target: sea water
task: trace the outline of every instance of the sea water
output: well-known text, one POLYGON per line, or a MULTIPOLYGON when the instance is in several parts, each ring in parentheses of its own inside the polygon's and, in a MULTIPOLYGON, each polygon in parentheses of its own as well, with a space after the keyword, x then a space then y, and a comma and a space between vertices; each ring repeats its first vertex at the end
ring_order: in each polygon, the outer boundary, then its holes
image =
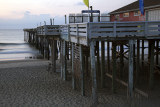
POLYGON ((9 60, 21 60, 26 59, 33 58, 39 55, 40 55, 38 50, 33 47, 24 41, 24 34, 22 29, 8 29, 10 30, 6 29, 5 30, 0 29, 0 61, 9 60))

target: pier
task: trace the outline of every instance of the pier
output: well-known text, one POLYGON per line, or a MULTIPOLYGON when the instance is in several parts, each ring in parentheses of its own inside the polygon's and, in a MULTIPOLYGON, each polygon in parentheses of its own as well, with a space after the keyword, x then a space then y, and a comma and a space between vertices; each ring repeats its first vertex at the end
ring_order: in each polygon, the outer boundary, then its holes
POLYGON ((93 100, 93 104, 98 104, 98 88, 102 89, 109 85, 113 93, 118 93, 117 85, 120 84, 126 87, 127 93, 128 98, 131 99, 139 97, 143 97, 148 98, 154 97, 160 88, 158 86, 160 82, 159 78, 160 76, 159 50, 160 30, 160 21, 140 21, 138 22, 95 22, 73 23, 68 24, 64 25, 48 25, 40 26, 36 28, 32 29, 24 29, 24 35, 25 41, 35 46, 41 52, 45 59, 51 60, 51 64, 52 72, 57 72, 56 67, 59 64, 61 67, 61 78, 67 81, 72 80, 72 86, 74 90, 80 90, 82 95, 84 96, 90 92, 93 100))

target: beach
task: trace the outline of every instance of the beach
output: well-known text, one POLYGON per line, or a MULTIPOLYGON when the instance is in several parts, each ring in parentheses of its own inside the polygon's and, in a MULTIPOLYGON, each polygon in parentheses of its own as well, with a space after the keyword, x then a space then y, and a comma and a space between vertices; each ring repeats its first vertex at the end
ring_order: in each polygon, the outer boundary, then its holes
MULTIPOLYGON (((80 91, 78 90, 73 90, 71 84, 72 86, 71 80, 67 81, 63 81, 60 76, 60 72, 52 72, 48 69, 50 61, 46 60, 17 60, 15 61, 1 61, 0 64, 0 107, 91 107, 92 102, 92 98, 91 95, 82 96, 80 91)), ((98 107, 129 107, 130 103, 128 102, 127 97, 121 95, 120 93, 112 94, 111 90, 108 86, 107 88, 98 90, 98 103, 99 101, 98 107)), ((139 102, 134 102, 133 107, 151 107, 154 103, 154 107, 158 107, 159 103, 159 99, 153 99, 155 100, 150 100, 151 102, 149 103, 144 100, 138 101, 139 102)), ((61 69, 56 69, 59 70, 61 69)))
POLYGON ((0 107, 62 107, 66 106, 71 107, 75 107, 79 106, 80 107, 85 106, 89 106, 91 101, 91 99, 90 98, 81 96, 80 92, 72 90, 71 84, 67 81, 63 81, 60 77, 60 73, 52 73, 47 71, 48 63, 50 61, 42 60, 21 60, 17 61, 4 61, 0 62, 0 107))
MULTIPOLYGON (((82 96, 80 91, 78 90, 73 90, 71 85, 72 85, 71 81, 63 81, 60 76, 60 72, 54 72, 48 71, 49 60, 18 60, 16 61, 1 61, 0 64, 0 107, 90 107, 92 103, 92 99, 90 95, 82 96)), ((103 93, 99 93, 99 103, 99 107, 103 107, 107 106, 112 107, 122 107, 127 104, 125 100, 121 96, 117 95, 112 95, 111 91, 107 91, 107 93, 101 92, 103 93)))

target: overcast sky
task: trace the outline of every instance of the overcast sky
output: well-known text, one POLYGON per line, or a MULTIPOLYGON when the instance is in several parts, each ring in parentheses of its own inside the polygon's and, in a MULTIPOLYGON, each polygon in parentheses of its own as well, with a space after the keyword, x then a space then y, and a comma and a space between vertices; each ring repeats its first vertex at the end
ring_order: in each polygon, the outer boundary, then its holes
MULTIPOLYGON (((69 13, 80 13, 82 9, 83 10, 87 10, 87 7, 84 5, 83 0, 0 0, 0 29, 19 29, 36 27, 38 23, 38 25, 40 25, 40 21, 43 25, 45 20, 49 25, 49 20, 50 18, 54 18, 55 20, 55 24, 64 24, 64 17, 65 13, 68 17, 69 13)), ((103 13, 107 13, 126 5, 138 0, 90 0, 90 5, 92 5, 94 10, 100 10, 102 14, 103 13)))

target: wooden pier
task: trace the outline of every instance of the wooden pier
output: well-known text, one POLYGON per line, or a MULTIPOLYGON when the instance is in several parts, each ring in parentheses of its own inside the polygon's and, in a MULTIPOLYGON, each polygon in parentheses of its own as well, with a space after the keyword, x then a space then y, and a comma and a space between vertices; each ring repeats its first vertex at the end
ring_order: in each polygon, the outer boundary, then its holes
POLYGON ((95 105, 98 103, 98 99, 97 88, 103 88, 109 83, 106 83, 105 78, 112 79, 111 88, 113 93, 117 92, 116 84, 121 84, 127 87, 127 96, 131 99, 135 97, 135 93, 148 98, 151 96, 151 91, 155 86, 155 75, 160 75, 159 54, 160 26, 160 21, 145 21, 143 22, 97 22, 79 23, 75 23, 64 25, 46 25, 38 27, 34 29, 24 29, 25 35, 25 40, 30 43, 36 46, 40 51, 43 54, 44 58, 51 59, 52 69, 53 72, 56 72, 56 60, 59 52, 60 54, 59 60, 61 67, 61 76, 63 80, 67 80, 70 76, 72 79, 72 85, 73 89, 77 89, 77 86, 79 86, 81 91, 82 96, 86 94, 86 91, 89 86, 85 85, 89 81, 86 79, 91 79, 91 84, 90 82, 93 101, 95 105), (136 87, 139 87, 138 82, 140 81, 149 84, 144 88, 148 91, 144 91, 136 87), (148 77, 142 80, 143 77, 139 74, 144 74, 148 77), (148 54, 144 53, 148 51, 148 54), (145 45, 148 44, 148 46, 145 45))

